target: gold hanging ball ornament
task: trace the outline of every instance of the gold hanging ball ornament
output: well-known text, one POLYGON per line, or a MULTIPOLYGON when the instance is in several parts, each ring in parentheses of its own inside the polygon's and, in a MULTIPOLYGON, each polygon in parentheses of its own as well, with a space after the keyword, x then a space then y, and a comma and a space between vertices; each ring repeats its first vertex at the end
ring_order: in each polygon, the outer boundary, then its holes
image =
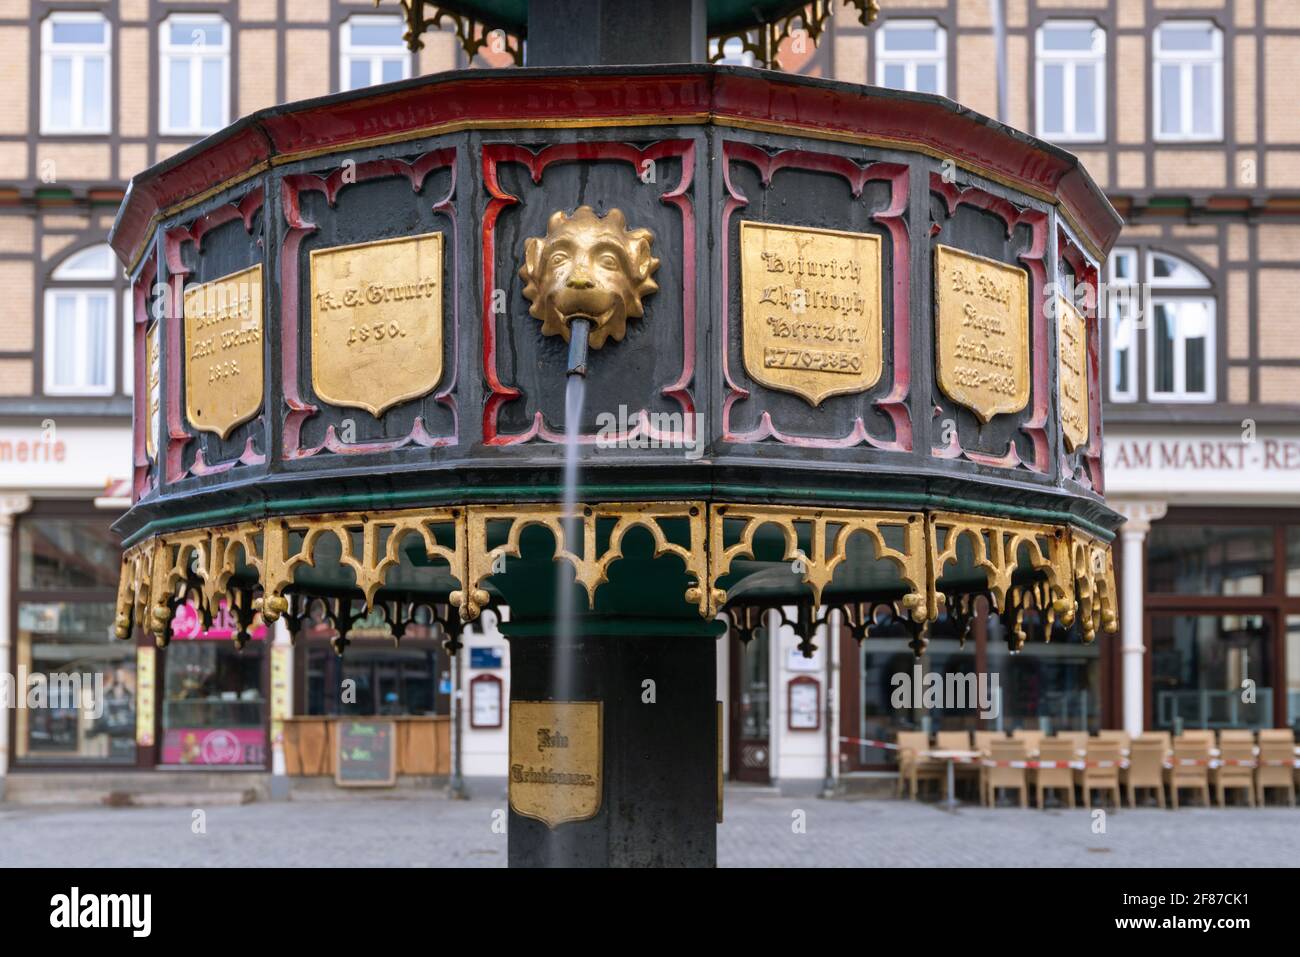
POLYGON ((591 207, 582 205, 570 216, 558 210, 549 219, 546 236, 529 238, 525 245, 525 260, 518 273, 525 282, 523 296, 531 302, 529 314, 541 321, 544 335, 560 335, 568 343, 572 319, 589 319, 588 345, 597 350, 610 338, 619 341, 625 337, 627 319, 643 317, 642 299, 659 289, 652 277, 660 262, 650 254, 654 234, 648 229, 628 230, 623 212, 613 208, 603 217, 597 216, 591 207))

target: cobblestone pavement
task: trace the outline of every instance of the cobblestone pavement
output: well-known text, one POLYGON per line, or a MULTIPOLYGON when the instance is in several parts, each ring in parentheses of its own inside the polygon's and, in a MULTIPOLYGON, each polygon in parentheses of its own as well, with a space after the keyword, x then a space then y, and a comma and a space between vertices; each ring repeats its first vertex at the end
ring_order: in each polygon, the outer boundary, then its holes
MULTIPOLYGON (((1096 867, 1295 866, 1300 859, 1300 809, 1240 809, 1124 810, 1106 815, 1106 833, 1097 834, 1088 811, 961 808, 953 814, 933 805, 883 799, 849 800, 783 797, 767 790, 733 789, 728 792, 725 823, 719 827, 719 863, 723 866, 905 866, 934 867, 1043 865, 1096 867), (796 833, 797 812, 803 812, 804 833, 796 833)), ((439 796, 387 798, 369 796, 327 801, 266 802, 206 809, 206 835, 192 834, 192 808, 37 808, 0 805, 0 866, 418 866, 489 867, 506 864, 506 837, 493 831, 494 812, 505 808, 504 800, 483 796, 455 803, 439 796)))

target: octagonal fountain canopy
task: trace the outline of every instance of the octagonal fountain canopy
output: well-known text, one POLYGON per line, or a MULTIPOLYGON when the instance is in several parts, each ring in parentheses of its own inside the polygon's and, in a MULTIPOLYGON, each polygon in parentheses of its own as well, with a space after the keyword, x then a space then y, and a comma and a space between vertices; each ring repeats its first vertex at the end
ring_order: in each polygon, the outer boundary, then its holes
MULTIPOLYGON (((399 639, 408 622, 438 620, 451 636, 491 604, 508 606, 512 638, 553 629, 557 554, 581 609, 579 633, 717 633, 720 612, 746 638, 766 608, 791 608, 809 654, 813 626, 836 608, 857 635, 908 634, 919 654, 932 628, 965 637, 978 596, 987 599, 1013 647, 1072 631, 1085 641, 1117 624, 1110 544, 1120 519, 1103 501, 1101 391, 1094 287, 1121 220, 1073 155, 942 98, 745 68, 695 64, 455 71, 261 110, 135 177, 110 238, 133 282, 136 385, 133 504, 117 526, 126 541, 117 613, 121 638, 140 625, 167 642, 174 608, 189 598, 208 616, 226 601, 246 633, 256 614, 297 630, 309 612, 332 620, 341 652, 354 619, 379 609, 399 639), (567 431, 582 451, 572 534, 564 536, 562 469, 567 431), (587 346, 584 409, 566 417, 565 394, 574 329, 587 346)), ((548 48, 535 27, 527 50, 548 48)))

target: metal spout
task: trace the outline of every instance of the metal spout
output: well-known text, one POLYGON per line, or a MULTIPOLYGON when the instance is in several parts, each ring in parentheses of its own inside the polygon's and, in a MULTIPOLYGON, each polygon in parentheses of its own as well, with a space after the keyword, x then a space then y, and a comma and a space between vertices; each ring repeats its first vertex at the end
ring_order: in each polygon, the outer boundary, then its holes
POLYGON ((588 338, 590 326, 590 320, 583 318, 573 318, 569 324, 570 332, 568 362, 566 376, 572 376, 576 375, 585 377, 587 373, 588 338))

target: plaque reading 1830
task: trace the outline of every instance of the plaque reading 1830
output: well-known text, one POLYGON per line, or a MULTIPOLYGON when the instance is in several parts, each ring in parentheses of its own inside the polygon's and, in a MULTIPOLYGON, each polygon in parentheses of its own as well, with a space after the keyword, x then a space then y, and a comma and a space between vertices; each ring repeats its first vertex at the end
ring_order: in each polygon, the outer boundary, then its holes
POLYGON ((875 385, 882 373, 881 239, 876 235, 742 221, 740 228, 743 343, 744 366, 752 379, 769 388, 797 394, 814 406, 833 395, 865 391, 875 385))
POLYGON ((215 433, 225 440, 236 426, 254 417, 261 406, 263 394, 263 361, 262 268, 258 265, 185 290, 183 296, 186 412, 189 422, 198 430, 215 433))
POLYGON ((1067 298, 1058 295, 1057 304, 1059 365, 1058 370, 1058 398, 1064 439, 1069 452, 1087 444, 1089 421, 1087 378, 1087 352, 1086 319, 1067 298))
POLYGON ((443 366, 442 311, 443 244, 441 232, 314 250, 310 254, 312 385, 317 396, 335 405, 362 408, 377 417, 396 404, 431 393, 441 379, 443 366))
POLYGON ((599 810, 602 798, 602 702, 513 701, 510 705, 509 771, 509 803, 516 814, 542 821, 552 829, 563 823, 591 819, 599 810))
POLYGON ((989 422, 995 415, 1018 411, 1027 405, 1030 389, 1030 364, 1027 273, 1020 268, 939 244, 935 256, 937 376, 940 389, 953 401, 972 410, 983 424, 989 422))

